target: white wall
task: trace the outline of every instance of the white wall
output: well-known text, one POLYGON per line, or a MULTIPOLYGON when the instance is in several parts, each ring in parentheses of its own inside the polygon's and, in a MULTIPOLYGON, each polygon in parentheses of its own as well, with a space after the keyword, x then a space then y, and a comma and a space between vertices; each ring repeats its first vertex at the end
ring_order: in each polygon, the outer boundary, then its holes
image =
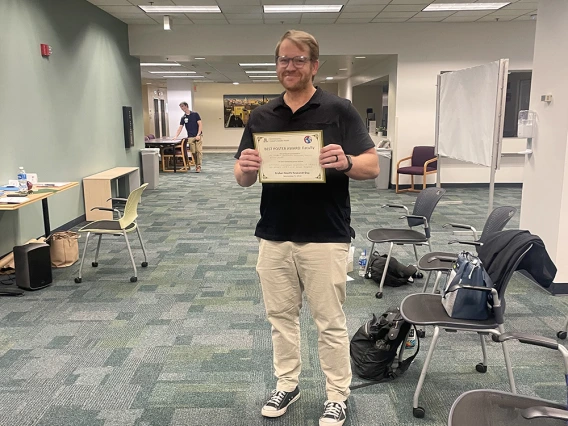
MULTIPOLYGON (((313 34, 320 41, 320 54, 347 55, 398 54, 398 62, 390 67, 396 69, 396 104, 389 98, 389 137, 394 137, 397 143, 393 160, 410 155, 413 146, 434 144, 436 91, 436 77, 442 70, 455 70, 487 63, 502 58, 510 58, 510 70, 532 70, 535 25, 534 21, 512 22, 462 23, 370 24, 352 25, 348 24, 296 26, 313 34), (396 105, 396 116, 392 114, 396 105), (396 131, 392 135, 393 124, 396 131)), ((194 55, 270 55, 277 41, 287 27, 263 25, 255 26, 231 26, 209 25, 189 26, 182 31, 165 32, 158 27, 129 25, 131 53, 135 55, 159 56, 164 54, 164 46, 168 46, 168 53, 172 55, 186 55, 190 52, 194 55)), ((443 177, 444 182, 488 182, 488 172, 479 168, 471 174, 462 173, 460 165, 454 168, 448 168, 443 177)), ((497 182, 522 181, 520 166, 524 160, 520 157, 505 160, 514 163, 512 167, 501 170, 496 176, 497 182)), ((374 74, 369 80, 381 77, 374 74)))
MULTIPOLYGON (((169 130, 169 134, 171 137, 175 136, 183 113, 179 106, 180 102, 188 102, 190 110, 193 110, 192 103, 192 95, 193 81, 190 79, 174 78, 167 80, 167 101, 169 130)), ((185 137, 186 133, 183 128, 180 136, 185 137)))
MULTIPOLYGON (((194 110, 199 113, 202 119, 204 136, 203 141, 204 149, 223 148, 234 150, 238 148, 243 132, 243 128, 225 128, 223 122, 224 116, 223 95, 248 94, 279 94, 284 90, 279 83, 261 83, 233 85, 232 83, 228 84, 217 84, 213 83, 203 84, 196 83, 196 87, 193 94, 194 110)), ((333 93, 337 93, 337 84, 319 84, 318 86, 333 93)))

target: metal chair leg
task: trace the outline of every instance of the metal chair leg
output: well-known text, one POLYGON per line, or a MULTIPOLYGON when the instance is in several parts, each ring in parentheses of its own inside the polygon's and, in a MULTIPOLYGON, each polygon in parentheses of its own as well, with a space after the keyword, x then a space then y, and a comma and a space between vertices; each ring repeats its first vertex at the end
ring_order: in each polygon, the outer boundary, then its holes
POLYGON ((429 271, 427 279, 423 287, 422 292, 423 293, 425 293, 427 289, 431 276, 431 275, 433 271, 429 271))
POLYGON ((413 409, 419 409, 418 401, 419 403, 419 397, 425 378, 434 350, 436 346, 439 335, 440 328, 436 326, 433 334, 431 343, 423 366, 417 386, 414 394, 413 401, 413 409))
POLYGON ((436 294, 436 292, 438 289, 440 278, 441 280, 442 273, 441 271, 437 271, 436 277, 432 291, 432 294, 436 294))
MULTIPOLYGON (((502 346, 507 372, 512 393, 516 394, 516 387, 511 364, 510 357, 507 345, 508 342, 501 342, 502 346)), ((499 325, 499 331, 502 335, 504 333, 504 329, 503 325, 499 325)))
POLYGON ((485 337, 483 334, 479 333, 483 357, 483 360, 481 364, 482 365, 478 364, 475 369, 479 372, 485 373, 487 370, 487 351, 486 346, 485 337))
MULTIPOLYGON (((367 263, 365 267, 365 277, 367 277, 367 274, 369 270, 370 266, 370 262, 368 260, 367 263)), ((373 241, 371 248, 368 258, 369 260, 370 258, 372 253, 373 253, 375 245, 375 244, 373 241)))
MULTIPOLYGON (((103 234, 99 234, 99 236, 96 251, 94 263, 95 264, 97 264, 99 252, 100 247, 101 243, 102 237, 103 234)), ((92 265, 94 266, 96 265, 92 265)))
POLYGON ((383 294, 383 289, 384 283, 386 276, 388 267, 390 262, 392 250, 394 245, 394 243, 390 243, 390 245, 385 265, 381 278, 380 284, 379 287, 379 291, 376 295, 377 298, 382 298, 383 294))
POLYGON ((413 243, 413 247, 416 260, 418 262, 419 260, 417 252, 416 245, 414 244, 413 243))
POLYGON ((82 280, 82 270, 87 249, 87 247, 89 239, 91 233, 87 232, 85 243, 81 260, 78 277, 74 278, 76 283, 80 283, 82 280))
POLYGON ((137 280, 137 271, 136 266, 131 249, 127 235, 127 234, 125 231, 123 234, 125 238, 126 243, 129 253, 131 261, 134 271, 134 277, 133 275, 130 279, 131 282, 136 282, 137 280))
POLYGON ((144 261, 142 265, 143 267, 147 266, 147 258, 145 247, 142 239, 140 231, 138 225, 136 227, 137 234, 139 238, 141 245, 144 257, 144 261), (144 265, 145 263, 146 265, 144 265))

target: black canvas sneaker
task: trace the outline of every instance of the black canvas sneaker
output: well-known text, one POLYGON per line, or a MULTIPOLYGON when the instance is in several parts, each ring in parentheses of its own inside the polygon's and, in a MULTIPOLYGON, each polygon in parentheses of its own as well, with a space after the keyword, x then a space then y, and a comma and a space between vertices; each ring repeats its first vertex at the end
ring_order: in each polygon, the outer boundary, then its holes
POLYGON ((286 413, 289 406, 294 402, 299 399, 300 395, 299 389, 297 386, 293 391, 289 392, 273 390, 269 399, 262 408, 261 413, 263 416, 272 418, 281 416, 286 413))
POLYGON ((319 426, 342 426, 346 419, 346 412, 347 408, 345 403, 343 402, 326 401, 324 404, 324 412, 322 416, 319 420, 319 426))

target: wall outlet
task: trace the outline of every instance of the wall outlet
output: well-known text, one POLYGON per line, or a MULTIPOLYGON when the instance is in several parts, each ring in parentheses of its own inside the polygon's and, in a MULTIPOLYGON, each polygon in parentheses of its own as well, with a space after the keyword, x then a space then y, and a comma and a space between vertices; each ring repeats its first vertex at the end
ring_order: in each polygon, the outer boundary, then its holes
POLYGON ((550 94, 546 95, 542 95, 541 97, 541 101, 550 103, 552 100, 552 95, 550 94))

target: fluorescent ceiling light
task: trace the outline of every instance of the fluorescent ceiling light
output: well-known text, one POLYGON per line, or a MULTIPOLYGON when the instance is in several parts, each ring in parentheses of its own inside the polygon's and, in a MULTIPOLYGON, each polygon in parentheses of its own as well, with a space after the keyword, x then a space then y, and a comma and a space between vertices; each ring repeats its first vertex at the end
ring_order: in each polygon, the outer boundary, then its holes
POLYGON ((196 76, 190 75, 192 76, 186 75, 165 75, 162 77, 167 78, 204 78, 204 76, 196 76))
POLYGON ((164 16, 163 17, 163 26, 164 30, 168 31, 172 29, 170 16, 166 15, 164 16))
POLYGON ((264 13, 314 13, 318 12, 322 13, 329 12, 340 12, 343 6, 344 5, 263 5, 264 13))
POLYGON ((342 68, 340 69, 338 70, 340 71, 347 71, 347 68, 342 68))
POLYGON ((275 69, 274 71, 256 71, 250 70, 252 71, 245 71, 245 73, 250 74, 274 74, 276 73, 275 69))
POLYGON ((509 2, 502 2, 498 3, 434 3, 429 5, 423 9, 423 12, 440 11, 460 11, 483 10, 495 10, 500 9, 511 3, 509 2))
POLYGON ((333 77, 326 77, 326 80, 332 80, 335 78, 333 77))
POLYGON ((140 66, 160 66, 164 67, 173 66, 182 66, 178 63, 140 63, 140 66))
POLYGON ((273 62, 271 63, 239 63, 239 66, 244 67, 248 67, 265 66, 273 66, 277 65, 273 62))
POLYGON ((359 56, 355 57, 355 59, 364 59, 367 57, 363 56, 359 56))
POLYGON ((193 71, 148 71, 149 73, 156 74, 194 74, 197 72, 193 71))
POLYGON ((197 60, 203 60, 207 58, 204 57, 197 57, 193 59, 197 60))
POLYGON ((216 6, 153 6, 139 5, 138 7, 147 13, 211 13, 221 13, 220 7, 216 6))
POLYGON ((234 82, 231 84, 235 85, 239 85, 239 82, 234 82))

